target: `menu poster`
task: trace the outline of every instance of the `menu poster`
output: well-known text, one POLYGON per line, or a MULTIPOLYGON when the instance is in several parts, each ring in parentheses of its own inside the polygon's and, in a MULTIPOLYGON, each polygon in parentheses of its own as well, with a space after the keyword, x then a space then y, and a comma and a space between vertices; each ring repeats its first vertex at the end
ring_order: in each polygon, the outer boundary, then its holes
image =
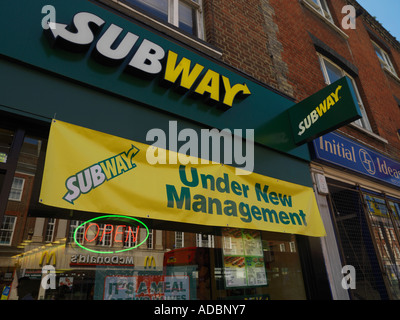
POLYGON ((225 279, 226 287, 237 287, 268 285, 266 274, 262 248, 261 233, 258 231, 224 228, 223 231, 223 247, 224 261, 225 279))
POLYGON ((238 287, 247 286, 247 281, 245 263, 245 257, 237 256, 224 256, 225 278, 226 283, 226 287, 238 287))
POLYGON ((224 254, 225 255, 233 255, 231 256, 239 255, 239 256, 243 255, 244 249, 244 245, 242 237, 242 231, 239 229, 234 229, 226 228, 223 230, 224 248, 223 246, 224 254))
POLYGON ((247 277, 247 282, 249 286, 267 285, 267 281, 265 269, 264 258, 262 257, 246 257, 247 277))

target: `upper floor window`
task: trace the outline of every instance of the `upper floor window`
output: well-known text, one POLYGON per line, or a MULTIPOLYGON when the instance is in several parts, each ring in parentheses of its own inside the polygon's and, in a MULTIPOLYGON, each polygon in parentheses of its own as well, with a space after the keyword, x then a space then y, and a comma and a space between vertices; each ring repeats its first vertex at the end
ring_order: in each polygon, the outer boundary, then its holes
POLYGON ((125 0, 124 2, 158 19, 169 23, 190 34, 199 38, 203 39, 202 6, 201 0, 125 0))
POLYGON ((0 229, 0 245, 10 245, 11 243, 16 223, 16 219, 18 219, 14 216, 9 216, 5 215, 1 226, 0 229))
POLYGON ((113 226, 109 224, 100 224, 99 226, 98 233, 99 231, 98 235, 99 235, 96 240, 96 244, 101 246, 110 247, 112 244, 112 234, 113 226))
POLYGON ((393 74, 397 77, 397 75, 393 65, 390 59, 388 54, 378 45, 374 42, 372 41, 373 46, 379 60, 382 67, 383 68, 387 70, 393 74))
POLYGON ((196 234, 196 246, 199 247, 205 247, 214 248, 214 237, 213 235, 205 234, 196 234))
POLYGON ((75 220, 71 220, 70 224, 69 233, 69 242, 72 243, 75 241, 74 236, 75 238, 75 232, 76 230, 76 241, 81 244, 83 244, 84 238, 84 229, 83 227, 77 228, 85 221, 75 220))
POLYGON ((334 23, 333 19, 327 4, 326 0, 304 0, 309 4, 318 12, 324 17, 330 21, 330 22, 334 23))
POLYGON ((130 247, 137 246, 138 241, 138 236, 137 229, 135 228, 125 228, 124 233, 124 240, 123 238, 124 247, 128 248, 130 247))
POLYGON ((44 240, 46 242, 52 242, 54 237, 55 227, 56 219, 54 218, 48 218, 46 230, 44 240))
POLYGON ((9 196, 9 200, 17 201, 21 201, 25 180, 26 179, 22 178, 14 177, 12 185, 9 196))
POLYGON ((153 235, 153 229, 149 229, 148 237, 146 242, 147 244, 147 248, 149 249, 153 249, 153 239, 154 241, 153 237, 154 233, 153 235))
POLYGON ((176 250, 178 248, 183 248, 184 246, 184 232, 180 232, 176 231, 175 234, 175 246, 176 250))
POLYGON ((326 84, 329 85, 334 82, 338 80, 344 76, 347 76, 351 80, 353 87, 357 100, 362 116, 362 118, 352 123, 367 130, 372 131, 371 125, 370 124, 360 95, 355 82, 353 78, 341 68, 325 57, 319 54, 320 65, 325 79, 326 84))

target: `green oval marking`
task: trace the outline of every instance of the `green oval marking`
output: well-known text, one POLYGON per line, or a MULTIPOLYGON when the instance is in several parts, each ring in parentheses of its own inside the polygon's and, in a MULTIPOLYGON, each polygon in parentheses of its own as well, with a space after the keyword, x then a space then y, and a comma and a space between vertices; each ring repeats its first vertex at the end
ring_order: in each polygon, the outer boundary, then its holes
POLYGON ((81 248, 88 251, 96 253, 105 254, 112 254, 119 253, 131 250, 136 248, 145 243, 147 239, 149 236, 149 230, 147 226, 141 221, 135 218, 121 215, 104 215, 106 216, 102 216, 94 218, 85 222, 80 225, 75 229, 73 239, 74 237, 74 242, 81 248), (144 240, 132 247, 124 249, 113 251, 103 251, 90 249, 82 245, 78 242, 76 238, 78 229, 85 225, 85 224, 98 220, 103 219, 105 218, 122 218, 126 219, 133 220, 144 226, 147 232, 144 240))

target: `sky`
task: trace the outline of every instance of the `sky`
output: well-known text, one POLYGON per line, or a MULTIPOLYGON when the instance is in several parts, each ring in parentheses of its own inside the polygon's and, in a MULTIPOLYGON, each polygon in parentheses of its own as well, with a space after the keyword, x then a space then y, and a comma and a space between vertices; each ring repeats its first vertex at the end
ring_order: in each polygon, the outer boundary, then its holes
POLYGON ((368 11, 370 15, 374 17, 381 23, 383 27, 387 30, 400 42, 400 17, 399 19, 400 11, 400 0, 357 0, 358 3, 368 11))

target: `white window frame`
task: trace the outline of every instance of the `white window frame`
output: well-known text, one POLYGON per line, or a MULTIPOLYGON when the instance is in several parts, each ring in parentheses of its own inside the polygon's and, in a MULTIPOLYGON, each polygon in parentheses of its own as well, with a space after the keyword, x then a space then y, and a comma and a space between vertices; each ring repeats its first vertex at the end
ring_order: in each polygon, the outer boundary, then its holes
POLYGON ((48 218, 47 223, 46 229, 44 237, 45 242, 52 242, 54 238, 55 231, 56 219, 54 218, 48 218))
POLYGON ((327 71, 325 61, 327 61, 341 71, 342 76, 346 76, 352 81, 353 87, 357 100, 362 116, 362 118, 351 123, 355 125, 372 133, 372 130, 366 111, 360 95, 356 84, 354 78, 345 71, 335 63, 321 54, 317 53, 319 58, 321 68, 326 84, 329 85, 331 84, 327 71))
POLYGON ((132 232, 128 230, 130 229, 126 227, 125 228, 123 235, 124 239, 122 239, 125 248, 129 248, 137 245, 138 237, 137 229, 135 228, 131 228, 132 232), (132 238, 134 236, 135 237, 135 241, 134 242, 132 238), (127 240, 127 241, 124 240, 128 239, 127 240), (133 231, 133 235, 132 234, 133 231))
MULTIPOLYGON (((168 22, 178 28, 179 28, 179 2, 184 3, 190 6, 196 10, 196 24, 197 34, 192 35, 198 38, 204 40, 204 26, 203 19, 202 0, 168 0, 168 22)), ((131 9, 136 11, 135 9, 130 7, 128 3, 123 3, 118 0, 112 0, 115 2, 123 6, 131 9)), ((141 11, 145 14, 147 12, 141 11)))
POLYGON ((184 232, 176 231, 175 234, 175 247, 176 249, 181 248, 185 247, 184 246, 184 232))
POLYGON ((11 246, 12 241, 15 229, 17 218, 18 217, 14 216, 4 215, 2 224, 0 226, 0 232, 11 232, 10 236, 8 240, 8 243, 0 243, 0 246, 11 246), (7 218, 13 220, 11 229, 3 229, 3 225, 5 224, 7 218))
POLYGON ((196 234, 196 246, 199 247, 203 247, 214 248, 214 235, 206 235, 207 237, 207 239, 202 240, 203 234, 199 233, 200 234, 196 234))
POLYGON ((14 177, 8 200, 16 201, 20 202, 22 198, 25 182, 25 178, 18 177, 14 177), (17 187, 16 185, 16 181, 19 181, 17 180, 22 181, 22 185, 17 187), (18 192, 18 196, 17 197, 13 197, 12 195, 13 193, 11 192, 18 192))
POLYGON ((321 15, 328 20, 333 24, 334 24, 334 22, 327 3, 326 0, 303 0, 305 1, 316 11, 321 15))
POLYGON ((395 258, 396 257, 398 259, 400 259, 400 252, 398 247, 397 246, 396 244, 394 247, 395 258))
POLYGON ((96 245, 106 247, 111 247, 113 244, 112 240, 113 238, 113 233, 107 233, 103 235, 104 232, 108 230, 110 230, 108 228, 112 228, 113 227, 108 224, 100 224, 99 227, 98 239, 96 241, 96 245), (106 226, 107 228, 107 230, 105 230, 106 226))
POLYGON ((147 248, 148 249, 153 249, 154 238, 153 236, 154 234, 153 229, 149 229, 148 232, 148 237, 146 242, 147 248))
MULTIPOLYGON (((77 220, 71 220, 70 224, 69 233, 69 242, 72 243, 74 242, 74 234, 76 229, 82 224, 83 224, 83 221, 77 220)), ((84 228, 83 225, 77 233, 77 237, 78 243, 83 244, 84 242, 84 228)))
POLYGON ((188 5, 196 11, 196 26, 197 34, 193 35, 201 39, 203 39, 203 25, 202 20, 203 22, 202 11, 202 0, 195 1, 191 0, 168 0, 169 4, 168 7, 169 11, 168 13, 169 23, 170 23, 179 28, 179 3, 181 2, 188 5))
POLYGON ((398 76, 391 61, 389 56, 386 52, 386 51, 381 48, 377 43, 371 40, 376 54, 380 63, 382 68, 387 71, 394 75, 395 77, 399 77, 398 76), (380 57, 376 51, 379 51, 381 57, 380 57))

